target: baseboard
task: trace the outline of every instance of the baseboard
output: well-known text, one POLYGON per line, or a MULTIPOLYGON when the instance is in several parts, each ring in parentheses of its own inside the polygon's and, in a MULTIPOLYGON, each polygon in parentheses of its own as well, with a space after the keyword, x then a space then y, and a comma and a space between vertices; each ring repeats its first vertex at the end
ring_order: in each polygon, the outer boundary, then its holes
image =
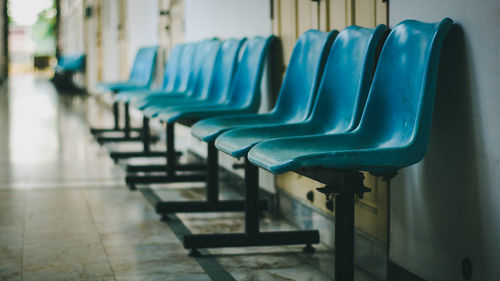
POLYGON ((426 281, 402 267, 398 265, 393 262, 389 261, 388 263, 387 270, 387 280, 390 281, 426 281))

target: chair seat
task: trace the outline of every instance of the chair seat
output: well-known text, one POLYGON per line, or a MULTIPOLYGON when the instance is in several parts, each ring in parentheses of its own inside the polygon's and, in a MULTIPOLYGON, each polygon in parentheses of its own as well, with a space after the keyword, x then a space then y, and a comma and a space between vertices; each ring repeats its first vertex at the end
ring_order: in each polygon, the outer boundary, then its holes
POLYGON ((186 98, 186 93, 180 92, 170 92, 168 93, 163 92, 154 94, 141 98, 136 98, 131 99, 130 103, 136 108, 140 110, 144 110, 149 107, 156 106, 160 108, 172 102, 186 98))
POLYGON ((227 105, 211 105, 213 106, 193 107, 178 107, 174 109, 159 113, 157 116, 160 120, 170 123, 175 122, 182 119, 193 119, 197 120, 215 117, 230 115, 234 115, 254 113, 256 112, 250 107, 242 107, 227 105))
POLYGON ((102 83, 98 84, 96 88, 97 88, 98 91, 105 92, 112 91, 116 93, 126 91, 147 90, 148 88, 147 86, 135 84, 136 83, 126 82, 112 82, 108 83, 102 83))
POLYGON ((369 137, 365 137, 357 133, 347 133, 345 134, 319 135, 313 135, 278 139, 261 142, 253 147, 248 154, 250 162, 275 174, 278 174, 290 171, 296 171, 302 168, 315 168, 338 169, 365 171, 376 173, 392 173, 402 168, 416 163, 422 159, 415 153, 406 147, 383 147, 382 144, 366 143, 369 137))
MULTIPOLYGON (((162 99, 156 102, 144 103, 142 106, 138 107, 141 110, 143 110, 143 115, 148 117, 153 118, 157 117, 160 113, 168 111, 175 107, 180 107, 185 106, 189 104, 195 104, 202 101, 187 97, 184 95, 178 95, 177 97, 173 97, 162 99)), ((138 103, 134 104, 138 106, 138 103)))
POLYGON ((215 146, 220 150, 234 157, 239 158, 245 156, 253 146, 260 142, 277 138, 306 135, 318 134, 322 133, 322 128, 306 121, 298 123, 281 124, 277 123, 274 125, 267 125, 259 120, 256 120, 253 125, 241 128, 231 130, 220 135, 215 142, 215 146))
POLYGON ((191 134, 197 138, 206 142, 214 141, 218 136, 227 131, 236 128, 259 125, 278 124, 285 123, 284 116, 270 113, 265 114, 252 114, 237 116, 226 116, 206 119, 194 124, 191 130, 191 134))
POLYGON ((117 94, 114 98, 115 101, 120 102, 128 102, 146 97, 150 95, 156 95, 162 93, 162 91, 160 90, 140 89, 142 90, 128 91, 123 91, 117 94))

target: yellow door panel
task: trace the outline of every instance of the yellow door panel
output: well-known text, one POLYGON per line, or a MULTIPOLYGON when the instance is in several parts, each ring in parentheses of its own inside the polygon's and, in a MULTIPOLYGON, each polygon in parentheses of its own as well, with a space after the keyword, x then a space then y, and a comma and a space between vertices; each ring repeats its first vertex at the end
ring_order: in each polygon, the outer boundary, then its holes
POLYGON ((353 5, 355 4, 354 0, 329 0, 329 13, 330 29, 334 29, 341 30, 348 26, 352 24, 353 20, 353 13, 354 9, 353 5))
MULTIPOLYGON (((381 179, 365 173, 365 179, 364 184, 371 189, 371 192, 365 193, 363 199, 357 199, 355 207, 355 224, 356 228, 383 242, 387 242, 387 183, 381 179)), ((295 198, 307 204, 311 204, 316 208, 329 214, 334 215, 334 211, 328 209, 326 197, 315 189, 325 185, 296 173, 290 172, 277 176, 276 184, 279 189, 291 195, 295 198), (313 201, 309 202, 307 194, 313 191, 313 201)))
POLYGON ((375 21, 376 25, 381 24, 387 24, 387 2, 382 2, 381 0, 377 0, 375 6, 375 21))
MULTIPOLYGON (((386 4, 379 0, 320 0, 319 3, 308 0, 274 0, 273 29, 274 33, 281 38, 284 52, 284 61, 288 62, 294 45, 299 34, 309 29, 318 29, 326 31, 334 29, 341 30, 350 25, 356 24, 361 26, 372 27, 381 23, 386 23, 386 4)), ((386 182, 369 174, 365 174, 365 183, 372 191, 365 194, 363 199, 357 200, 355 213, 356 227, 381 241, 386 242, 387 236, 387 187, 386 182)), ((327 208, 325 196, 315 190, 323 184, 294 173, 287 173, 276 177, 276 184, 280 191, 287 193, 307 204, 312 204, 315 208, 334 215, 334 213, 327 208), (307 193, 312 191, 314 195, 314 202, 308 201, 307 193)))
POLYGON ((355 0, 355 21, 354 21, 356 25, 368 27, 375 26, 375 16, 376 12, 375 7, 375 1, 378 1, 376 0, 355 0))
POLYGON ((277 35, 281 38, 283 49, 284 62, 286 66, 287 65, 292 52, 293 48, 298 36, 297 24, 296 20, 297 16, 297 0, 278 0, 280 7, 279 18, 280 32, 281 33, 277 35))
POLYGON ((319 2, 318 11, 318 21, 319 27, 317 28, 323 31, 330 31, 329 9, 330 2, 328 1, 321 1, 319 2))
POLYGON ((298 32, 297 30, 299 36, 304 32, 310 29, 319 29, 319 23, 318 10, 319 6, 317 2, 315 2, 308 0, 297 0, 297 26, 298 32))

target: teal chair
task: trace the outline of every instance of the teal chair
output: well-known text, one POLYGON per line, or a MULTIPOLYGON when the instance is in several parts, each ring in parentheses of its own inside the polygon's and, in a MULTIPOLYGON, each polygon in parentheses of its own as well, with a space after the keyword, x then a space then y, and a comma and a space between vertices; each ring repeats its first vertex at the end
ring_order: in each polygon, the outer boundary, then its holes
MULTIPOLYGON (((150 142, 159 139, 156 137, 151 137, 149 134, 144 136, 144 130, 141 128, 131 128, 130 123, 130 119, 129 104, 130 100, 150 95, 154 95, 165 92, 171 92, 177 90, 183 89, 178 81, 178 72, 181 56, 182 58, 185 45, 179 44, 172 49, 164 69, 163 82, 162 88, 157 90, 148 88, 147 89, 141 88, 120 91, 114 95, 114 104, 123 103, 125 104, 124 108, 125 118, 124 135, 119 137, 115 136, 99 136, 96 138, 99 143, 109 142, 132 141, 143 141, 144 147, 144 153, 131 153, 127 152, 123 153, 117 152, 111 152, 112 156, 115 161, 120 158, 124 158, 134 156, 140 156, 140 154, 149 155, 153 154, 157 156, 160 154, 149 151, 150 142), (139 131, 141 135, 131 136, 131 131, 139 131)), ((189 56, 189 49, 186 53, 186 56, 189 56)))
MULTIPOLYGON (((269 55, 270 46, 276 42, 274 35, 267 37, 257 37, 247 40, 241 48, 239 54, 231 51, 234 47, 221 49, 234 55, 234 60, 227 60, 222 56, 218 56, 216 66, 221 65, 221 69, 202 66, 199 87, 209 90, 205 97, 216 96, 221 97, 225 96, 230 97, 235 95, 254 96, 259 94, 265 65, 269 55), (221 92, 217 94, 210 94, 211 90, 221 92), (211 82, 206 87, 202 80, 211 82), (240 57, 237 66, 233 63, 240 57)), ((244 207, 244 200, 238 200, 218 201, 218 181, 207 177, 206 173, 182 173, 188 170, 195 170, 200 164, 179 164, 175 155, 174 130, 174 122, 167 122, 166 130, 167 138, 167 164, 161 174, 149 175, 133 174, 130 169, 125 181, 130 188, 134 189, 136 184, 163 183, 185 181, 203 181, 207 183, 207 202, 167 202, 159 201, 155 203, 155 210, 161 214, 182 211, 192 212, 203 211, 217 211, 221 210, 234 211, 242 211, 244 207)), ((217 173, 218 166, 204 166, 209 174, 217 173)), ((224 43, 240 47, 238 41, 231 40, 224 43)), ((209 159, 213 159, 213 149, 209 153, 209 159)), ((196 94, 197 98, 203 96, 196 94)))
POLYGON ((54 75, 50 80, 58 90, 63 91, 79 91, 84 90, 80 86, 74 85, 73 78, 76 73, 81 73, 85 71, 85 54, 78 53, 76 54, 70 54, 62 55, 58 58, 58 62, 54 70, 54 75))
MULTIPOLYGON (((180 68, 181 62, 186 44, 176 44, 172 49, 170 53, 167 61, 164 68, 162 88, 158 89, 144 89, 132 91, 123 91, 115 95, 114 100, 118 102, 130 102, 131 100, 138 99, 151 95, 155 95, 166 92, 183 91, 182 86, 180 82, 180 73, 178 73, 180 68)), ((190 54, 188 49, 185 55, 188 57, 188 61, 190 57, 192 61, 193 54, 190 54)))
MULTIPOLYGON (((116 96, 116 101, 125 101, 127 111, 129 106, 137 107, 140 102, 148 103, 154 101, 158 103, 162 101, 171 99, 176 100, 190 96, 194 93, 199 92, 202 87, 196 86, 198 82, 201 68, 203 64, 207 65, 205 72, 211 74, 215 57, 220 47, 221 42, 214 40, 205 40, 199 43, 189 43, 182 46, 182 53, 175 46, 171 54, 165 70, 164 85, 163 89, 155 91, 136 91, 121 93, 116 96)), ((165 157, 166 151, 151 151, 150 144, 155 138, 151 137, 149 125, 149 116, 144 115, 140 136, 132 140, 142 140, 143 144, 143 151, 111 151, 110 156, 116 162, 120 159, 138 157, 165 157)), ((140 106, 138 109, 143 110, 140 106)))
MULTIPOLYGON (((229 98, 231 84, 237 65, 237 59, 235 51, 239 52, 242 45, 246 40, 246 38, 241 40, 233 39, 226 40, 222 47, 221 53, 225 55, 220 57, 220 63, 224 65, 232 65, 232 67, 225 67, 216 69, 219 73, 213 73, 209 88, 205 91, 197 93, 192 93, 190 96, 174 99, 159 101, 155 104, 144 108, 144 115, 150 117, 157 117, 159 113, 167 111, 174 108, 188 107, 205 108, 209 106, 220 104, 224 104, 229 98), (237 50, 233 46, 238 46, 237 50), (227 55, 232 53, 233 55, 227 55)), ((211 72, 207 71, 207 77, 211 72)))
MULTIPOLYGON (((307 75, 316 75, 316 86, 312 87, 318 93, 315 95, 309 94, 308 103, 304 102, 303 88, 295 86, 288 89, 297 92, 292 96, 283 91, 273 112, 278 112, 285 116, 271 123, 266 119, 259 119, 257 115, 254 123, 249 122, 250 117, 246 120, 236 117, 229 117, 225 119, 209 119, 200 122, 194 127, 199 129, 195 136, 204 139, 212 139, 226 129, 222 124, 231 124, 235 126, 249 127, 244 132, 255 130, 259 136, 271 138, 274 132, 281 133, 281 125, 289 134, 295 132, 293 127, 299 124, 304 127, 303 131, 317 129, 321 126, 311 127, 311 119, 321 123, 321 116, 317 115, 319 107, 324 108, 320 113, 326 112, 332 116, 330 130, 348 131, 356 127, 367 96, 376 62, 376 51, 383 41, 387 28, 381 25, 373 29, 351 26, 339 33, 331 47, 325 51, 324 71, 313 69, 307 70, 303 75, 286 77, 283 86, 287 83, 295 84, 299 83, 298 77, 303 77, 307 75)), ((304 231, 260 233, 259 229, 258 202, 258 173, 255 167, 247 165, 245 170, 246 196, 245 222, 248 227, 243 234, 230 234, 196 235, 186 236, 183 243, 186 248, 226 247, 239 246, 258 246, 275 245, 277 239, 282 244, 307 244, 305 251, 312 250, 311 244, 319 242, 319 232, 312 230, 304 231)), ((247 135, 240 137, 234 134, 228 140, 245 147, 249 146, 247 135)), ((225 135, 240 130, 233 129, 217 138, 216 143, 225 135)))
MULTIPOLYGON (((144 90, 149 89, 153 81, 157 55, 157 47, 144 47, 138 50, 130 74, 129 79, 126 81, 97 84, 96 89, 100 92, 111 92, 115 94, 125 91, 138 90, 144 90)), ((125 114, 126 120, 125 128, 120 128, 119 119, 119 104, 115 101, 113 104, 114 124, 114 128, 107 128, 103 129, 95 128, 90 129, 91 133, 95 135, 108 132, 123 132, 127 135, 130 135, 130 124, 127 112, 125 114)))
MULTIPOLYGON (((248 154, 247 169, 256 171, 260 167, 277 174, 289 171, 294 171, 327 185, 319 191, 329 195, 335 195, 335 270, 335 280, 353 281, 354 239, 354 197, 369 191, 363 184, 363 174, 359 171, 367 171, 373 174, 382 176, 388 181, 399 169, 418 163, 424 156, 427 148, 430 131, 440 54, 443 43, 452 23, 451 19, 447 18, 437 23, 424 23, 412 20, 408 20, 398 24, 390 34, 382 50, 364 111, 358 127, 351 132, 338 134, 321 134, 293 137, 293 131, 289 137, 261 142, 252 148, 248 154)), ((326 115, 324 120, 330 120, 330 116, 326 115)))
POLYGON ((138 97, 131 100, 131 105, 139 110, 143 110, 149 106, 171 101, 185 98, 191 96, 195 90, 195 88, 204 58, 207 46, 212 45, 213 41, 218 42, 216 39, 208 39, 198 42, 188 43, 183 53, 178 70, 177 80, 179 85, 174 91, 165 91, 147 95, 143 97, 138 97))

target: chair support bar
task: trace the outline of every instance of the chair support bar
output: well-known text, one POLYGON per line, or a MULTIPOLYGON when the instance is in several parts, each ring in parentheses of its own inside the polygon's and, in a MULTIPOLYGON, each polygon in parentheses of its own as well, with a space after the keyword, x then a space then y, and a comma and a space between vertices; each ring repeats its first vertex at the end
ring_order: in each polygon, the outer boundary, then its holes
POLYGON ((198 255, 197 248, 204 248, 237 247, 260 246, 306 244, 305 250, 311 251, 313 249, 310 245, 319 243, 319 232, 315 230, 261 232, 259 227, 261 204, 259 199, 258 176, 258 168, 254 166, 246 159, 245 162, 245 222, 245 233, 209 234, 194 234, 185 236, 183 241, 185 249, 192 249, 190 255, 198 255))
MULTIPOLYGON (((206 180, 207 184, 206 197, 206 201, 195 201, 179 202, 161 201, 157 195, 153 192, 151 194, 147 193, 148 199, 155 207, 157 213, 163 215, 170 213, 187 212, 222 212, 243 211, 245 208, 245 201, 241 200, 229 200, 219 201, 219 194, 218 171, 218 153, 213 142, 208 144, 208 151, 207 164, 188 164, 180 165, 175 162, 175 166, 174 176, 170 177, 166 176, 142 176, 134 178, 131 176, 127 176, 127 185, 132 182, 136 183, 140 179, 142 184, 149 180, 148 184, 157 180, 170 180, 173 182, 188 179, 199 179, 206 180), (207 176, 203 175, 203 177, 197 178, 200 175, 183 175, 175 174, 175 172, 185 170, 200 170, 200 168, 206 169, 207 176)), ((168 170, 169 165, 150 165, 149 168, 167 168, 168 170)), ((173 134, 173 126, 167 126, 167 134, 173 134)), ((267 201, 260 202, 262 208, 267 208, 267 201)), ((173 142, 168 147, 173 150, 173 142)), ((178 161, 175 158, 170 161, 178 161)), ((168 137, 170 140, 175 138, 168 137)))
MULTIPOLYGON (((110 152, 110 157, 114 159, 133 158, 152 157, 150 158, 157 157, 165 157, 167 153, 166 151, 147 151, 149 152, 143 151, 114 151, 110 152)), ((183 154, 180 152, 176 152, 179 156, 183 154)), ((165 169, 164 169, 160 171, 165 171, 165 169)))
MULTIPOLYGON (((166 171, 168 165, 164 164, 158 164, 136 165, 130 165, 130 164, 126 166, 127 173, 146 172, 162 172, 166 171)), ((206 170, 206 164, 204 163, 188 163, 186 164, 178 165, 177 168, 178 171, 202 171, 206 170)), ((166 151, 165 153, 164 151, 162 156, 166 156, 166 151)))
POLYGON ((135 184, 146 184, 163 183, 186 182, 198 182, 206 180, 206 175, 202 174, 186 174, 172 175, 169 174, 165 175, 127 175, 125 180, 127 184, 131 190, 135 190, 135 184))
POLYGON ((362 198, 365 192, 370 192, 371 190, 363 185, 364 175, 358 171, 336 170, 315 169, 313 170, 302 170, 301 174, 316 180, 323 182, 327 186, 316 189, 323 193, 328 197, 333 196, 335 201, 335 280, 354 281, 354 208, 355 196, 362 198))

